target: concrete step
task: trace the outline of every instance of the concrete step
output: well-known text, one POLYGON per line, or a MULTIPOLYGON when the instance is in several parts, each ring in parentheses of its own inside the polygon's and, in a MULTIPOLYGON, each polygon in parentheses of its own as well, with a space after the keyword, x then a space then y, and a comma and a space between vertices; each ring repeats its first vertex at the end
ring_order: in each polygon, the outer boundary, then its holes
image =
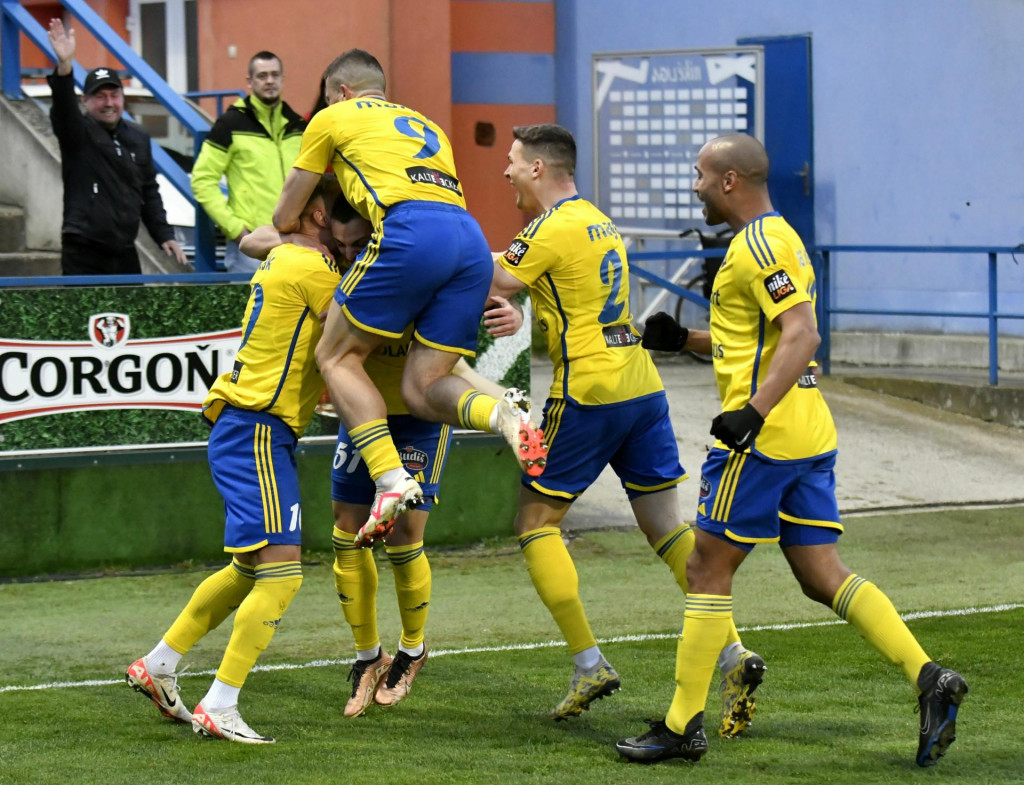
POLYGON ((62 274, 59 252, 39 251, 29 251, 24 250, 13 252, 0 252, 0 276, 7 277, 32 276, 53 276, 62 274))
POLYGON ((15 252, 22 251, 25 247, 25 220, 24 211, 19 207, 12 205, 0 204, 0 253, 15 252))

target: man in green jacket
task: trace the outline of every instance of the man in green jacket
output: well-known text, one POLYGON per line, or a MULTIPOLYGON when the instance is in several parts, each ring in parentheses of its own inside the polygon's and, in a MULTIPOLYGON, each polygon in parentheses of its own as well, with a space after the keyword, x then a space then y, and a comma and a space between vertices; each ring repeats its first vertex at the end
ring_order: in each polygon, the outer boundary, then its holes
POLYGON ((239 99, 215 122, 196 159, 192 172, 192 186, 195 197, 228 240, 225 255, 227 272, 254 272, 259 262, 238 252, 238 242, 255 227, 270 223, 284 181, 300 148, 305 120, 282 100, 283 68, 280 58, 268 51, 260 51, 249 60, 247 81, 252 94, 239 99), (227 199, 219 187, 222 176, 226 176, 228 192, 227 199))

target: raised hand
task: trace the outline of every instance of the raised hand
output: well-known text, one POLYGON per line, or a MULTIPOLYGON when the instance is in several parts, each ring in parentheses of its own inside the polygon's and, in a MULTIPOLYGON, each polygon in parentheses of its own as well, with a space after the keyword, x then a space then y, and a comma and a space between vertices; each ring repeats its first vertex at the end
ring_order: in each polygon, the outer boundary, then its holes
POLYGON ((75 31, 72 27, 65 30, 62 20, 58 19, 51 19, 48 28, 48 37, 57 59, 58 73, 65 75, 71 72, 71 65, 76 49, 75 31))

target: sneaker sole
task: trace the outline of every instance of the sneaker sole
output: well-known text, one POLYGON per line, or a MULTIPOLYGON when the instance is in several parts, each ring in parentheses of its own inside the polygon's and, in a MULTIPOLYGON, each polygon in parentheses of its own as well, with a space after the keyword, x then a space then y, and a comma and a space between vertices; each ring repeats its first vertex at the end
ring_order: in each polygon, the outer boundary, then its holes
POLYGON ((519 430, 519 460, 524 472, 529 476, 535 478, 542 475, 546 466, 546 458, 548 451, 548 446, 543 440, 543 431, 529 426, 525 426, 519 430))
POLYGON ((961 676, 952 687, 949 699, 949 706, 946 718, 940 725, 930 742, 917 757, 917 764, 922 767, 927 767, 935 765, 939 759, 943 757, 956 738, 956 723, 959 707, 969 690, 965 681, 961 676))
POLYGON ((128 686, 151 702, 160 711, 161 715, 178 723, 182 724, 191 723, 192 720, 190 712, 187 719, 179 717, 171 712, 161 704, 159 700, 147 689, 145 685, 136 678, 129 670, 125 675, 125 679, 128 686))
POLYGON ((590 705, 595 701, 611 695, 620 689, 620 681, 617 679, 602 686, 600 690, 580 705, 565 710, 561 712, 556 711, 552 713, 552 719, 556 722, 562 721, 581 715, 583 711, 589 710, 590 705))

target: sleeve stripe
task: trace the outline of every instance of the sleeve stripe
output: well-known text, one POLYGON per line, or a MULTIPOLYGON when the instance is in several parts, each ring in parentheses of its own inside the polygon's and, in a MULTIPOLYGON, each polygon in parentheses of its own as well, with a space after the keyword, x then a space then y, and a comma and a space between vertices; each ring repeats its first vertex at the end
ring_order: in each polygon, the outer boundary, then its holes
POLYGON ((766 265, 760 252, 759 248, 756 248, 757 242, 757 238, 753 231, 755 224, 751 223, 744 231, 744 238, 752 256, 762 270, 766 265))

